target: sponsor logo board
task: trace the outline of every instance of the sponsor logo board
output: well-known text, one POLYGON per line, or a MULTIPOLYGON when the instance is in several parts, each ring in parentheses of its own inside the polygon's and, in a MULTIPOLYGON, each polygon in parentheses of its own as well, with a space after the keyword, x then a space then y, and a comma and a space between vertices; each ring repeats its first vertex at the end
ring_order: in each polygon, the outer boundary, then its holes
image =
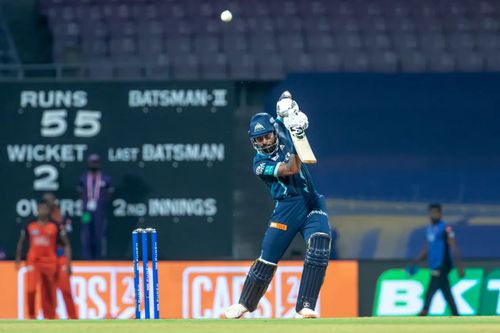
MULTIPOLYGON (((225 308, 239 299, 242 287, 251 262, 233 262, 199 261, 197 262, 159 262, 160 300, 160 314, 162 318, 220 318, 225 308)), ((134 317, 134 292, 132 262, 75 262, 71 279, 73 296, 79 318, 84 319, 112 318, 125 319, 134 317)), ((357 263, 353 261, 337 261, 330 264, 317 308, 322 317, 357 316, 357 290, 358 276, 357 263)), ((281 263, 272 282, 260 303, 258 309, 246 317, 253 318, 283 318, 292 317, 295 313, 295 305, 299 288, 303 262, 298 261, 281 263)), ((0 318, 14 318, 23 319, 27 318, 26 293, 26 280, 28 268, 23 266, 17 273, 13 262, 2 262, 0 266, 0 278, 3 285, 12 285, 6 292, 0 305, 0 318)), ((58 291, 58 300, 57 313, 59 318, 67 318, 62 296, 58 291)), ((39 318, 44 317, 40 311, 39 318)))
MULTIPOLYGON (((373 315, 378 316, 406 316, 417 315, 422 309, 424 305, 425 295, 431 276, 431 272, 427 269, 421 269, 414 276, 409 276, 404 269, 388 269, 379 276, 377 283, 373 311, 373 315)), ((465 276, 460 279, 455 269, 448 276, 450 282, 452 293, 456 303, 460 315, 477 315, 481 314, 480 304, 481 297, 484 292, 481 292, 481 287, 484 280, 484 270, 480 268, 470 268, 465 270, 465 276)), ((429 310, 429 315, 450 315, 450 309, 444 298, 442 293, 439 289, 432 298, 429 310)), ((496 299, 498 302, 498 290, 496 290, 496 299)), ((494 282, 492 289, 497 288, 494 282)))

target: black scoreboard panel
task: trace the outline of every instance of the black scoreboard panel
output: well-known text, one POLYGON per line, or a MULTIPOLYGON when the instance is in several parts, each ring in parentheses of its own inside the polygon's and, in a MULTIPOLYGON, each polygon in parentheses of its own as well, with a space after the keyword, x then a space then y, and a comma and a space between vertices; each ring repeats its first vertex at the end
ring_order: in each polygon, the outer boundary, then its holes
POLYGON ((74 229, 71 239, 77 258, 80 249, 79 234, 81 204, 76 188, 79 176, 86 171, 86 157, 94 152, 100 155, 103 172, 110 175, 116 190, 108 205, 108 257, 114 259, 128 259, 131 251, 130 231, 137 227, 153 227, 158 230, 160 258, 165 259, 225 258, 231 255, 232 220, 231 148, 234 97, 232 84, 220 82, 53 82, 49 83, 0 83, 0 107, 2 156, 0 160, 3 177, 0 192, 1 221, 0 246, 5 248, 9 257, 14 256, 15 242, 22 224, 33 217, 37 199, 46 191, 54 192, 59 199, 62 212, 72 218, 74 229))

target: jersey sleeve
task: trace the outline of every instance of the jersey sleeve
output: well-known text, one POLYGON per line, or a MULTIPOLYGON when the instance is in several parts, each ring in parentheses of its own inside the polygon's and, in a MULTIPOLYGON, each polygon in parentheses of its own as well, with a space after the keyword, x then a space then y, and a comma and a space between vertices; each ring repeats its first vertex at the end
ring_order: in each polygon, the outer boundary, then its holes
POLYGON ((256 175, 260 177, 277 177, 278 170, 281 163, 282 162, 276 162, 270 159, 256 159, 253 166, 253 170, 256 175))
POLYGON ((291 154, 296 154, 295 146, 294 145, 290 133, 285 126, 283 120, 283 118, 279 117, 278 117, 276 121, 276 126, 280 140, 282 141, 281 144, 285 144, 285 146, 293 153, 291 154))

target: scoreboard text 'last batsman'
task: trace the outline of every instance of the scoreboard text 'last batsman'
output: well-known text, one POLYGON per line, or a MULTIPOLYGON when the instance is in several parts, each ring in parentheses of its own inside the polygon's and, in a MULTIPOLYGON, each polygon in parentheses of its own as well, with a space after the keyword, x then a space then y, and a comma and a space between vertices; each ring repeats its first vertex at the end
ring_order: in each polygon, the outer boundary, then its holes
POLYGON ((182 161, 223 161, 225 158, 225 145, 221 143, 205 143, 201 144, 197 143, 192 144, 178 143, 176 144, 170 143, 164 144, 143 144, 141 148, 133 147, 108 148, 108 158, 110 162, 127 161, 136 161, 141 160, 147 162, 182 161))

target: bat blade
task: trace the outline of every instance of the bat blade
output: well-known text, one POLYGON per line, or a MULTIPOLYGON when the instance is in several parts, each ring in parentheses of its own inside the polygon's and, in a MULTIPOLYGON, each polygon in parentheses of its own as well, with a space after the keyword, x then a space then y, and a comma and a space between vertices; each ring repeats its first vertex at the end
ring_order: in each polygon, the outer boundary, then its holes
POLYGON ((305 133, 299 136, 296 134, 292 132, 290 132, 292 139, 294 145, 298 155, 302 162, 308 164, 313 164, 317 163, 317 160, 305 134, 305 133))

